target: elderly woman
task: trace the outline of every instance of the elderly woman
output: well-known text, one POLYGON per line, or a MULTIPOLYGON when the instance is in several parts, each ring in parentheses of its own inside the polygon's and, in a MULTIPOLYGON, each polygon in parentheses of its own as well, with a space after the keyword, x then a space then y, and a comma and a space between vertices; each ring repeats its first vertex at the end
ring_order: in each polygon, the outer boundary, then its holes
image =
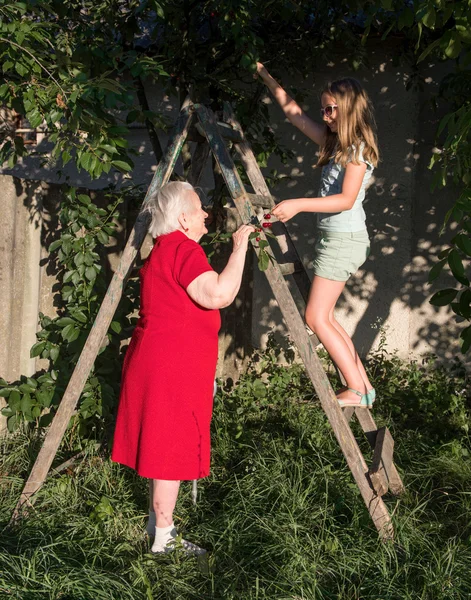
MULTIPOLYGON (((181 481, 203 478, 209 474, 210 456, 210 423, 212 414, 213 388, 218 349, 219 309, 232 303, 240 287, 249 237, 254 228, 248 225, 241 226, 233 236, 233 251, 221 275, 214 272, 198 242, 207 231, 205 224, 206 213, 193 187, 189 183, 173 182, 160 188, 149 201, 147 208, 151 215, 149 231, 155 240, 154 246, 140 272, 141 284, 140 316, 125 357, 118 413, 112 455, 113 460, 137 470, 138 474, 151 480, 153 510, 149 517, 150 530, 156 528, 152 552, 163 553, 172 549, 177 534, 173 522, 173 514, 181 481)), ((182 541, 185 550, 198 553, 203 551, 190 542, 182 541)))

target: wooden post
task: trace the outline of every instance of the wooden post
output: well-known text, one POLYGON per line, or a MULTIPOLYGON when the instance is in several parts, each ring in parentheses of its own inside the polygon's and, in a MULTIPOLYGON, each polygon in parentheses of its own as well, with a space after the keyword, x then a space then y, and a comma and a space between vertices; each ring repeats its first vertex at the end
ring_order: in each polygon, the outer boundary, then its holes
MULTIPOLYGON (((97 316, 54 418, 44 440, 43 444, 11 518, 16 519, 25 503, 29 503, 31 497, 43 484, 90 372, 118 305, 127 276, 131 269, 137 253, 146 235, 148 226, 148 215, 141 212, 130 235, 119 264, 110 284, 97 316)), ((172 137, 168 144, 164 159, 160 162, 147 193, 143 205, 156 190, 168 181, 172 172, 193 117, 193 108, 190 107, 181 112, 172 137)))

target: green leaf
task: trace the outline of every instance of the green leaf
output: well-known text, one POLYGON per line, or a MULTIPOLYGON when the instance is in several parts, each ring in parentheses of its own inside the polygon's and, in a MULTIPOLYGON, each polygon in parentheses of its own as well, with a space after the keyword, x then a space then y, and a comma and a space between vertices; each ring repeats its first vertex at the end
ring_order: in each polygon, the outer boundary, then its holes
POLYGON ((458 314, 463 317, 467 319, 471 319, 471 290, 468 288, 461 293, 458 305, 458 314))
POLYGON ((66 150, 65 149, 62 153, 62 161, 64 166, 70 161, 72 157, 70 153, 66 150))
POLYGON ((35 343, 32 347, 30 351, 30 358, 33 358, 40 355, 44 349, 46 345, 46 341, 42 341, 35 343))
POLYGON ((72 339, 73 335, 75 331, 75 328, 73 324, 69 324, 62 330, 61 334, 63 339, 70 342, 72 339))
POLYGON ((20 409, 21 397, 19 391, 12 391, 9 397, 8 405, 12 410, 16 411, 20 409))
POLYGON ((19 420, 16 414, 8 418, 7 423, 7 428, 10 433, 12 433, 15 431, 19 424, 19 420))
POLYGON ((461 332, 460 337, 462 341, 461 350, 463 354, 467 352, 471 346, 471 326, 468 326, 461 332))
POLYGON ((38 387, 38 383, 35 379, 28 377, 26 383, 30 386, 34 389, 35 389, 38 387))
POLYGON ((471 257, 471 237, 465 234, 461 233, 456 236, 455 241, 456 246, 467 255, 471 257))
POLYGON ((68 325, 74 325, 75 323, 74 319, 73 319, 69 317, 61 317, 54 322, 61 327, 64 327, 68 325))
POLYGON ((114 154, 118 152, 118 150, 113 146, 106 144, 102 144, 104 145, 100 145, 99 148, 104 150, 109 154, 114 154))
POLYGON ((256 379, 252 385, 252 389, 254 396, 258 398, 262 398, 266 397, 266 387, 263 383, 263 382, 258 379, 256 379))
POLYGON ((15 64, 15 69, 20 76, 23 77, 25 76, 29 69, 24 65, 20 62, 18 60, 15 64))
POLYGON ((50 357, 53 363, 55 363, 59 355, 60 349, 59 351, 59 347, 55 346, 51 348, 50 353, 50 357))
POLYGON ((458 281, 464 285, 469 285, 469 281, 465 274, 464 266, 461 257, 459 253, 456 249, 453 249, 448 256, 448 263, 452 272, 454 276, 458 281))
POLYGON ((127 163, 123 161, 119 160, 117 161, 111 161, 112 166, 123 172, 128 172, 132 170, 132 167, 127 163))
POLYGON ((107 233, 102 230, 99 230, 97 234, 97 237, 101 244, 106 245, 109 241, 109 237, 107 233))
POLYGON ((34 406, 31 412, 31 415, 33 419, 37 419, 41 414, 41 409, 38 405, 34 406))
POLYGON ((440 38, 436 40, 425 49, 420 55, 417 60, 417 64, 423 60, 440 44, 441 40, 441 38, 440 38))
POLYGON ((60 239, 55 241, 50 244, 48 250, 50 253, 52 252, 61 246, 63 242, 62 239, 60 239))
POLYGON ((84 312, 80 311, 75 311, 73 314, 74 319, 75 319, 82 323, 86 323, 87 321, 87 317, 84 312))
POLYGON ((258 258, 258 266, 260 271, 265 271, 268 267, 270 261, 267 252, 263 250, 260 250, 258 258))
POLYGON ((97 276, 96 270, 91 266, 90 266, 86 268, 85 273, 86 278, 90 281, 94 281, 96 278, 96 274, 97 276))
POLYGON ((32 402, 32 401, 31 397, 29 393, 25 393, 22 398, 20 404, 20 411, 26 414, 31 414, 32 402))
POLYGON ((423 24, 427 27, 433 29, 435 25, 436 19, 436 12, 433 6, 431 6, 425 14, 422 19, 423 24))
POLYGON ((122 328, 121 324, 117 321, 113 321, 110 326, 111 328, 114 332, 119 334, 121 332, 122 328))
POLYGON ((461 39, 457 33, 453 31, 451 38, 447 47, 445 50, 445 54, 449 59, 454 59, 458 57, 461 51, 462 45, 461 39))
POLYGON ((455 298, 459 290, 448 288, 447 289, 441 290, 435 293, 432 297, 429 302, 433 305, 438 307, 445 306, 451 303, 455 298))
POLYGON ((73 259, 76 266, 78 267, 82 264, 84 263, 85 257, 83 253, 81 252, 77 254, 76 254, 73 259))

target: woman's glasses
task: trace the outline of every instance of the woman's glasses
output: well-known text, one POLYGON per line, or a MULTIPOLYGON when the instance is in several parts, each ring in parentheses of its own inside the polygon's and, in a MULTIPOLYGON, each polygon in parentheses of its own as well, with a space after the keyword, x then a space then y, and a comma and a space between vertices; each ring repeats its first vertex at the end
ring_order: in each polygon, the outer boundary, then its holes
POLYGON ((323 108, 320 109, 321 116, 323 117, 325 116, 330 117, 332 116, 335 109, 339 107, 338 106, 334 104, 330 105, 327 105, 323 108))

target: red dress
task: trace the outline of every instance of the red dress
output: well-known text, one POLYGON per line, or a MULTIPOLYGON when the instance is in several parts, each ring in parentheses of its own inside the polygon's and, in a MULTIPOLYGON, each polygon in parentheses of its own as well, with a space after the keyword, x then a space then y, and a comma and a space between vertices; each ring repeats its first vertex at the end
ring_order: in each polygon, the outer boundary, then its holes
POLYGON ((209 474, 210 452, 210 427, 213 399, 213 387, 218 351, 219 311, 206 309, 194 302, 186 292, 187 286, 202 273, 212 270, 200 245, 178 230, 156 239, 154 246, 140 273, 141 283, 141 298, 140 317, 125 356, 117 421, 111 459, 135 469, 141 476, 154 479, 187 480, 202 478, 209 474))

